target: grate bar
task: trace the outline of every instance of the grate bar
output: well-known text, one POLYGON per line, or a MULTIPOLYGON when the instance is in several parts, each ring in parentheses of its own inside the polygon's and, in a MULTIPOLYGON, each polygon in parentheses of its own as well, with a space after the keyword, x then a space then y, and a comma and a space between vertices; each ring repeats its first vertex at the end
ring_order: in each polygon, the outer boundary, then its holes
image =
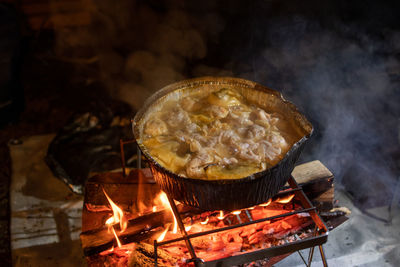
MULTIPOLYGON (((279 215, 264 218, 239 224, 220 228, 192 234, 188 235, 187 234, 187 238, 194 238, 215 233, 233 229, 241 227, 266 221, 276 219, 293 215, 300 213, 312 211, 316 209, 315 207, 311 207, 311 208, 304 209, 286 213, 279 215)), ((172 239, 167 241, 159 242, 159 246, 168 244, 184 240, 186 238, 182 237, 180 238, 172 239)))

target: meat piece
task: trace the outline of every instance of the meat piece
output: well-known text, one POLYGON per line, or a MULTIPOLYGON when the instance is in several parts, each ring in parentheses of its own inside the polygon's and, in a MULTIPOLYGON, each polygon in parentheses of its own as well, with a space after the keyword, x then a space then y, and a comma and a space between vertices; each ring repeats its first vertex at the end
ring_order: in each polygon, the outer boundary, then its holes
POLYGON ((267 141, 261 141, 257 150, 259 155, 266 159, 272 160, 276 159, 278 155, 280 155, 282 151, 280 147, 278 145, 274 145, 267 141))
POLYGON ((238 160, 237 159, 233 157, 232 158, 228 158, 224 157, 226 158, 222 158, 221 163, 224 165, 228 165, 237 164, 238 162, 238 160))
POLYGON ((258 155, 251 150, 250 148, 250 144, 246 143, 242 143, 237 145, 238 152, 237 153, 238 158, 249 161, 260 163, 262 159, 260 155, 258 155))
POLYGON ((186 111, 190 112, 197 111, 201 106, 200 104, 191 97, 186 97, 182 99, 180 103, 182 108, 186 111))
POLYGON ((153 136, 157 136, 165 134, 168 132, 168 129, 165 123, 160 119, 155 117, 147 122, 145 126, 144 133, 153 136))
POLYGON ((257 109, 252 112, 251 111, 250 118, 251 119, 255 121, 255 120, 259 120, 270 121, 271 117, 271 115, 267 113, 263 110, 259 108, 257 108, 257 109))
POLYGON ((186 132, 191 133, 193 133, 199 130, 201 128, 195 123, 190 123, 186 125, 185 128, 186 132))
POLYGON ((226 118, 234 124, 244 126, 249 126, 254 124, 254 122, 249 119, 250 112, 241 112, 239 113, 229 113, 229 114, 226 118))
POLYGON ((210 164, 213 163, 213 158, 210 154, 205 151, 203 151, 199 153, 188 163, 186 170, 188 177, 193 178, 202 178, 206 177, 206 176, 204 168, 205 167, 210 164))
POLYGON ((235 146, 240 142, 240 137, 232 130, 225 130, 227 131, 222 131, 218 137, 218 141, 219 143, 223 143, 235 146))
POLYGON ((164 119, 168 125, 169 126, 173 128, 183 128, 191 122, 189 117, 186 111, 179 107, 174 107, 170 112, 166 112, 165 116, 164 114, 164 119))
POLYGON ((201 146, 200 142, 192 138, 187 142, 189 143, 190 151, 193 152, 199 152, 201 150, 201 146))
POLYGON ((217 119, 221 119, 226 117, 228 115, 229 111, 229 110, 223 107, 215 105, 212 105, 206 109, 205 112, 212 117, 217 119))
POLYGON ((247 138, 252 139, 259 139, 265 136, 266 132, 264 128, 256 124, 251 126, 250 126, 247 132, 247 138))
POLYGON ((271 134, 268 135, 267 140, 268 141, 274 145, 275 145, 281 148, 282 149, 286 149, 288 145, 286 141, 282 135, 281 136, 279 132, 272 131, 271 134))

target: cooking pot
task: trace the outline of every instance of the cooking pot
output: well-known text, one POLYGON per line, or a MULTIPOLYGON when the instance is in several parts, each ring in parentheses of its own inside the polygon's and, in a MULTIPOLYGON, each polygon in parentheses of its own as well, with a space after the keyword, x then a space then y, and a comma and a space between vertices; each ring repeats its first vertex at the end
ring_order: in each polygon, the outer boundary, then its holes
POLYGON ((314 131, 311 123, 298 110, 293 104, 284 99, 278 91, 270 89, 255 82, 243 79, 227 77, 203 77, 182 81, 166 86, 147 99, 143 106, 136 114, 132 123, 133 131, 137 144, 149 162, 152 173, 157 184, 172 198, 182 203, 206 210, 235 210, 250 207, 265 202, 272 197, 285 185, 306 142, 314 131), (223 88, 234 88, 250 102, 266 110, 273 110, 284 115, 290 124, 296 136, 296 140, 281 160, 273 166, 264 170, 239 179, 204 180, 181 176, 165 168, 154 159, 142 142, 143 129, 147 119, 151 113, 160 110, 161 103, 174 99, 180 99, 189 95, 195 90, 204 90, 212 92, 223 88))

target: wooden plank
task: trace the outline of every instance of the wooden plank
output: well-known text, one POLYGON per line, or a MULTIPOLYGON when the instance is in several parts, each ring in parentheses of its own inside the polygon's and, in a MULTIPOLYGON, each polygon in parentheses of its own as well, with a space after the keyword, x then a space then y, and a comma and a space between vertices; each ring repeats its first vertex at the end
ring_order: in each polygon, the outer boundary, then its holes
POLYGON ((295 178, 296 182, 302 186, 303 190, 307 196, 312 202, 314 206, 316 206, 318 210, 323 211, 327 211, 333 208, 334 202, 334 177, 331 171, 326 167, 318 160, 313 161, 296 166, 292 173, 293 177, 295 178))
POLYGON ((306 183, 312 180, 321 179, 332 178, 333 176, 332 172, 326 167, 318 160, 314 160, 316 161, 313 161, 296 166, 293 171, 292 174, 298 184, 306 183))

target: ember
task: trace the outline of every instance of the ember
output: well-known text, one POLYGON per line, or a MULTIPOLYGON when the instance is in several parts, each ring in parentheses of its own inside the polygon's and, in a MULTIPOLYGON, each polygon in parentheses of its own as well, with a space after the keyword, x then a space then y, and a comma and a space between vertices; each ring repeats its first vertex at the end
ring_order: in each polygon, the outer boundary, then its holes
MULTIPOLYGON (((308 227, 314 224, 308 213, 296 214, 280 217, 281 215, 294 212, 303 209, 297 203, 294 209, 287 210, 284 204, 288 203, 294 199, 294 194, 292 194, 257 206, 252 209, 234 211, 224 216, 223 211, 215 212, 206 212, 198 216, 194 216, 188 221, 192 224, 184 227, 189 236, 204 232, 223 228, 245 222, 249 224, 253 220, 271 217, 276 217, 269 220, 236 228, 197 237, 191 239, 192 244, 197 256, 206 261, 211 261, 274 246, 282 244, 282 240, 288 241, 287 237, 303 230, 303 236, 306 236, 304 230, 308 227), (270 208, 266 208, 269 204, 270 208)), ((186 258, 190 258, 189 252, 183 241, 168 243, 161 248, 166 251, 172 256, 177 259, 186 258)), ((157 240, 156 242, 167 241, 177 237, 167 233, 168 227, 157 240)), ((176 262, 181 265, 185 265, 185 262, 176 262)))

